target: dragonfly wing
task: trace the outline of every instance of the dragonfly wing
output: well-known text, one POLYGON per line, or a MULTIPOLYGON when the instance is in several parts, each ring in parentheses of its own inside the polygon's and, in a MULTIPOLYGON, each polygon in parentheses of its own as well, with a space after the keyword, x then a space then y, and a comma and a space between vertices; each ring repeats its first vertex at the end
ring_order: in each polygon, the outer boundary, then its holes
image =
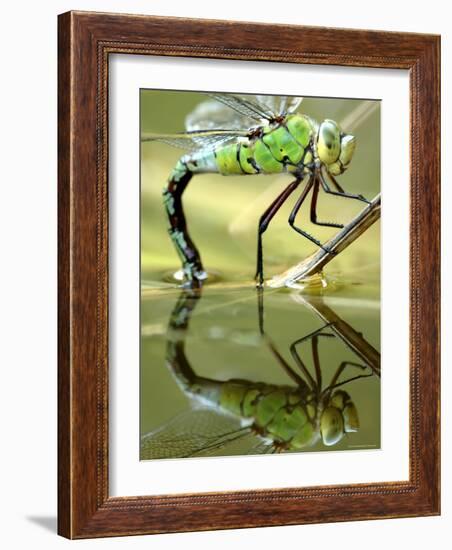
POLYGON ((177 134, 162 134, 144 133, 141 137, 142 142, 156 141, 161 142, 190 151, 197 151, 201 149, 206 150, 211 150, 223 145, 240 137, 247 137, 248 131, 243 131, 227 129, 213 129, 211 130, 193 131, 177 134))
POLYGON ((144 460, 151 459, 178 458, 215 455, 218 450, 227 448, 227 447, 250 434, 250 427, 242 427, 239 419, 221 413, 213 409, 192 409, 179 415, 172 419, 162 427, 141 437, 140 458, 144 460))
POLYGON ((264 124, 279 115, 295 111, 303 98, 286 96, 240 96, 232 94, 222 94, 208 93, 214 99, 200 103, 187 117, 185 122, 187 132, 178 134, 162 134, 144 133, 141 137, 141 142, 157 141, 190 151, 211 150, 234 140, 248 137, 250 128, 264 124))
POLYGON ((232 109, 226 105, 215 100, 207 100, 200 103, 185 119, 185 126, 187 131, 194 131, 218 129, 244 130, 256 125, 256 119, 251 117, 246 116, 232 109))
POLYGON ((272 113, 273 117, 292 113, 296 111, 303 99, 302 97, 290 96, 257 95, 255 97, 257 102, 265 108, 272 113))
POLYGON ((255 124, 261 124, 265 120, 269 121, 273 118, 273 114, 266 106, 259 103, 255 100, 256 96, 248 96, 231 94, 213 93, 207 93, 208 96, 222 103, 243 116, 253 120, 255 124))
POLYGON ((256 438, 256 440, 252 446, 248 450, 247 454, 252 455, 264 454, 268 454, 274 452, 274 447, 271 442, 267 440, 267 441, 260 438, 256 438))
POLYGON ((230 443, 227 448, 229 454, 253 455, 266 454, 273 450, 273 446, 271 441, 263 439, 250 430, 249 430, 244 436, 230 443))

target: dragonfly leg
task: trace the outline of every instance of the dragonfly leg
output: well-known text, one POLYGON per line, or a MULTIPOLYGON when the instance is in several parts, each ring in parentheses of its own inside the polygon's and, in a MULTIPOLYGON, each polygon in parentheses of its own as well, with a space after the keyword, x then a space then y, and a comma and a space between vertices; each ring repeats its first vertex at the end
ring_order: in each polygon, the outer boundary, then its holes
POLYGON ((321 370, 319 353, 318 344, 319 335, 314 335, 311 342, 312 350, 312 354, 315 371, 316 374, 317 386, 320 390, 322 386, 322 375, 321 370))
POLYGON ((295 362, 299 369, 305 377, 309 386, 311 390, 316 391, 319 387, 318 385, 307 368, 304 362, 301 358, 297 351, 294 342, 290 347, 290 351, 293 358, 295 362))
POLYGON ((330 327, 329 323, 311 333, 292 342, 290 348, 290 352, 295 362, 301 371, 306 377, 308 379, 312 389, 316 389, 320 390, 322 384, 322 380, 318 348, 318 338, 322 336, 334 338, 334 334, 321 332, 326 328, 330 327), (296 346, 309 339, 311 340, 312 352, 316 378, 316 382, 309 372, 305 364, 298 353, 297 347, 296 346))
MULTIPOLYGON (((268 336, 264 335, 266 339, 266 342, 270 350, 275 358, 286 373, 294 382, 301 387, 306 384, 305 380, 296 372, 284 358, 278 350, 275 345, 268 336)), ((305 372, 309 374, 307 370, 305 372)))
POLYGON ((257 288, 258 307, 259 327, 260 333, 264 341, 280 365, 287 374, 293 380, 299 385, 303 385, 305 382, 294 370, 279 352, 271 338, 265 333, 264 326, 264 292, 262 287, 257 288))
POLYGON ((189 286, 199 286, 207 277, 203 267, 199 252, 189 235, 182 203, 182 195, 193 175, 184 162, 180 160, 177 165, 163 191, 163 199, 167 214, 170 226, 169 233, 175 247, 182 261, 183 269, 185 276, 187 277, 189 286))
POLYGON ((289 217, 288 222, 291 227, 297 232, 315 244, 326 252, 331 254, 331 253, 335 254, 331 250, 323 246, 321 242, 317 239, 304 230, 300 228, 295 225, 295 219, 305 199, 311 188, 315 182, 312 177, 308 182, 299 198, 296 203, 289 217))
POLYGON ((330 333, 327 333, 321 332, 325 329, 327 329, 332 326, 333 323, 326 323, 321 327, 310 333, 294 341, 292 344, 294 347, 299 344, 306 340, 311 339, 315 336, 318 335, 330 337, 334 337, 334 334, 330 333))
POLYGON ((263 337, 264 333, 264 303, 263 288, 260 286, 257 287, 258 309, 258 313, 259 329, 260 333, 263 337))
POLYGON ((334 375, 329 385, 323 390, 322 394, 331 394, 333 390, 352 381, 362 378, 373 376, 373 372, 366 374, 357 375, 342 381, 338 382, 340 376, 347 366, 352 366, 364 371, 368 366, 357 363, 349 361, 343 361, 339 366, 334 375))
POLYGON ((347 198, 354 199, 370 204, 370 202, 362 195, 352 194, 347 192, 342 188, 334 177, 330 173, 328 175, 332 182, 335 187, 338 191, 333 191, 328 184, 324 175, 321 171, 319 175, 322 187, 325 193, 333 195, 347 198))
POLYGON ((319 191, 320 183, 318 179, 316 179, 313 190, 311 202, 310 213, 310 219, 312 223, 321 226, 332 227, 342 229, 345 225, 333 222, 324 222, 318 221, 317 216, 317 203, 319 191))
POLYGON ((257 266, 255 278, 257 282, 257 286, 262 286, 264 278, 263 275, 263 257, 262 236, 268 227, 269 224, 278 211, 289 196, 296 188, 300 184, 301 180, 297 179, 287 186, 282 192, 270 205, 260 218, 258 226, 258 235, 257 258, 257 266))

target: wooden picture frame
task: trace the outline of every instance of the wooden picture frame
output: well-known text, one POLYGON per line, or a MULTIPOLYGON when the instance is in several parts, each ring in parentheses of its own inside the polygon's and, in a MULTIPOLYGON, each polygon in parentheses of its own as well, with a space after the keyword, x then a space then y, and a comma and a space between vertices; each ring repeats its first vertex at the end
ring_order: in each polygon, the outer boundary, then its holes
POLYGON ((59 16, 58 113, 58 207, 59 211, 58 274, 59 309, 58 324, 58 456, 58 533, 69 538, 80 538, 170 532, 435 515, 440 513, 439 333, 440 199, 440 38, 433 35, 215 21, 82 12, 70 12, 59 16), (108 95, 109 54, 124 54, 196 57, 401 69, 410 71, 410 163, 410 408, 409 481, 213 493, 130 497, 110 497, 108 487, 108 235, 108 95))

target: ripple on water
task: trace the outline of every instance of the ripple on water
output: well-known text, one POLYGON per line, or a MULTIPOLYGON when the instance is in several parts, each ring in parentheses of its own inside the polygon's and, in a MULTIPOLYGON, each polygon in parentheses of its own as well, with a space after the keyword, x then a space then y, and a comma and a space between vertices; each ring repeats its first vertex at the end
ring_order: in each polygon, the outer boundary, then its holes
MULTIPOLYGON (((184 273, 182 269, 175 271, 173 270, 169 271, 165 271, 161 276, 163 282, 175 284, 182 287, 186 281, 184 273)), ((203 286, 208 285, 215 283, 222 282, 223 278, 220 272, 213 270, 208 270, 206 279, 203 282, 203 286)))
POLYGON ((307 278, 296 282, 288 281, 286 286, 289 288, 299 290, 306 294, 321 295, 327 291, 330 292, 338 289, 338 281, 334 278, 330 277, 326 277, 324 273, 321 272, 307 278))

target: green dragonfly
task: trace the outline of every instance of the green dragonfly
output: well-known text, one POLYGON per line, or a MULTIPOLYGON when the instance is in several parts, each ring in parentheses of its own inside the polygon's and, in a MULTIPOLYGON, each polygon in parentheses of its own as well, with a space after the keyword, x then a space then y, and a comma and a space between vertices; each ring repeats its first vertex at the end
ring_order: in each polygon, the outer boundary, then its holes
MULTIPOLYGON (((193 312, 201 297, 201 288, 183 290, 171 315, 168 330, 166 353, 166 364, 182 391, 191 401, 191 408, 157 429, 141 437, 140 459, 179 458, 211 455, 222 449, 225 454, 239 444, 241 454, 261 454, 304 450, 320 441, 326 446, 334 446, 348 433, 356 432, 359 428, 358 412, 349 394, 343 388, 350 382, 371 376, 379 376, 379 354, 363 338, 341 319, 333 315, 334 321, 293 342, 289 349, 296 368, 294 369, 278 350, 272 340, 264 331, 262 294, 259 290, 259 325, 260 333, 272 355, 287 374, 293 384, 279 385, 242 379, 218 380, 196 374, 186 354, 186 337, 193 312), (327 385, 323 387, 319 348, 321 339, 341 337, 359 358, 361 362, 345 361, 340 363, 327 385), (304 343, 310 343, 314 370, 308 368, 298 348, 304 343), (349 368, 357 369, 358 373, 344 379, 343 374, 349 368)), ((319 315, 329 314, 329 308, 324 307, 319 315)))
POLYGON ((288 223, 294 230, 320 247, 331 253, 320 241, 295 223, 296 217, 306 197, 311 191, 310 220, 317 225, 343 229, 343 224, 319 221, 317 217, 317 200, 320 189, 329 194, 369 202, 365 197, 346 192, 335 179, 349 167, 355 150, 356 140, 354 136, 344 133, 335 121, 327 119, 319 123, 307 115, 296 112, 301 102, 302 97, 276 96, 250 96, 216 93, 208 93, 209 99, 201 103, 186 119, 186 132, 178 134, 142 134, 142 141, 160 141, 189 151, 178 160, 163 191, 163 198, 170 226, 169 233, 182 262, 182 266, 187 286, 199 286, 207 277, 199 252, 189 234, 182 203, 182 195, 194 174, 218 173, 224 176, 289 173, 294 179, 269 206, 259 219, 258 228, 256 282, 261 287, 264 281, 262 237, 274 216, 291 194, 303 183, 302 190, 289 217, 288 223))

